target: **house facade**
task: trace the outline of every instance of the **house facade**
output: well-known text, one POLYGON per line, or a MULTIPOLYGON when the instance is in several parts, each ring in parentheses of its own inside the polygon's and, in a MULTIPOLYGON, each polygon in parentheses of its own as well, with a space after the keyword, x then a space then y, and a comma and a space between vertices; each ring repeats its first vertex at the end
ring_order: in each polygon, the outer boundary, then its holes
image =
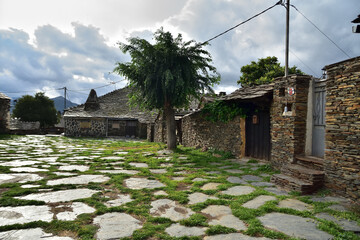
POLYGON ((0 133, 5 133, 9 131, 10 125, 10 98, 4 94, 0 92, 0 133))
POLYGON ((155 120, 156 114, 148 112, 140 111, 138 107, 130 106, 128 96, 129 92, 129 88, 125 87, 114 91, 99 97, 98 98, 95 90, 91 90, 86 103, 66 110, 64 115, 65 131, 65 136, 79 136, 100 137, 117 136, 147 139, 147 125, 153 123, 155 120))
POLYGON ((347 197, 360 202, 360 56, 345 61, 329 65, 324 68, 327 74, 325 79, 315 79, 310 76, 302 76, 292 75, 278 78, 271 84, 239 89, 231 94, 219 98, 219 100, 234 103, 248 110, 246 118, 236 117, 227 123, 207 121, 201 110, 185 115, 181 121, 182 145, 207 149, 211 148, 231 152, 238 157, 246 157, 265 160, 282 172, 273 176, 271 181, 288 189, 301 192, 305 194, 313 192, 325 186, 347 197))

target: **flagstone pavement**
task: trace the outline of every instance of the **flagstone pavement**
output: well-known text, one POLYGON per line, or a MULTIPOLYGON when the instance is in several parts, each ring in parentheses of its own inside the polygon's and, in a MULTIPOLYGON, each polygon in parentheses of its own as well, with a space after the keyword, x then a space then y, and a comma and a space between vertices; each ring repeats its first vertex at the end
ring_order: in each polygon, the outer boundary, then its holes
POLYGON ((89 224, 96 227, 95 239, 112 239, 131 238, 135 231, 142 229, 147 223, 143 216, 138 216, 135 211, 127 211, 127 204, 136 204, 138 193, 144 191, 152 196, 146 207, 150 216, 160 219, 169 219, 170 224, 162 233, 174 239, 184 237, 199 237, 199 239, 216 240, 256 239, 260 240, 269 239, 263 236, 251 236, 248 231, 248 223, 237 216, 236 211, 255 211, 269 202, 277 204, 279 211, 267 213, 257 217, 258 221, 267 229, 298 239, 321 240, 333 239, 334 236, 318 227, 321 220, 331 221, 346 231, 360 233, 360 225, 355 221, 351 221, 332 216, 330 211, 317 213, 315 217, 304 217, 297 213, 314 211, 311 202, 326 202, 328 206, 346 211, 349 201, 339 197, 310 196, 307 203, 299 200, 294 196, 270 184, 268 174, 250 174, 264 163, 255 163, 237 159, 223 162, 209 164, 217 171, 192 167, 194 163, 189 161, 186 156, 175 157, 170 151, 151 152, 139 152, 138 159, 151 159, 151 162, 140 162, 125 150, 118 149, 109 153, 105 144, 96 148, 87 146, 81 142, 63 137, 29 135, 0 141, 0 239, 44 239, 59 240, 78 239, 75 233, 62 232, 57 235, 39 227, 33 227, 29 224, 39 221, 50 223, 57 221, 75 221, 82 213, 91 217, 89 224), (167 187, 170 181, 179 182, 179 192, 187 197, 188 201, 180 202, 168 197, 167 187), (196 226, 188 226, 182 222, 195 214, 205 216, 205 224, 196 226), (207 231, 210 227, 219 225, 231 229, 233 232, 208 235, 207 231), (100 212, 97 205, 85 200, 95 196, 103 201, 100 212), (228 198, 235 200, 240 196, 251 196, 239 204, 229 204, 228 198), (119 183, 115 181, 121 181, 123 189, 130 189, 124 192, 110 188, 119 183), (13 201, 20 201, 19 205, 6 203, 5 199, 13 201), (18 194, 6 195, 12 189, 17 189, 18 194), (193 208, 204 203, 210 203, 201 208, 193 208))

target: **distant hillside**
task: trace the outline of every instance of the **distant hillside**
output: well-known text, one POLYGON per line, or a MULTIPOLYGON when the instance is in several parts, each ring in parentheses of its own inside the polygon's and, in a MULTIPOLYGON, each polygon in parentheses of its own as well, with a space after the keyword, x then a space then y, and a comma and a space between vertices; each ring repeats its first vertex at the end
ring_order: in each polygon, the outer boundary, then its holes
MULTIPOLYGON (((53 98, 50 99, 54 101, 55 108, 62 113, 64 109, 64 97, 60 96, 53 98)), ((66 100, 66 108, 68 108, 73 107, 79 105, 68 100, 66 100)))
MULTIPOLYGON (((63 113, 64 107, 64 97, 60 96, 53 98, 50 99, 54 101, 54 103, 56 110, 61 112, 62 113, 63 113)), ((66 108, 68 108, 73 107, 79 105, 68 100, 66 100, 66 108)), ((14 108, 16 103, 14 102, 18 99, 16 98, 11 100, 11 106, 10 110, 11 114, 14 108)))

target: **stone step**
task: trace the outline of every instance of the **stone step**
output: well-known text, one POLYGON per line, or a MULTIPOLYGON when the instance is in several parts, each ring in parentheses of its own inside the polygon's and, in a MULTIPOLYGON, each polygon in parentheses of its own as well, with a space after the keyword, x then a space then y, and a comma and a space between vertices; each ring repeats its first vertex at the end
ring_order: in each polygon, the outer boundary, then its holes
POLYGON ((309 194, 315 191, 320 187, 315 184, 313 184, 310 182, 298 179, 287 175, 281 174, 274 174, 271 178, 271 182, 288 190, 291 190, 299 192, 302 194, 309 194))
POLYGON ((316 157, 312 156, 296 156, 295 159, 295 163, 302 166, 306 167, 310 169, 320 170, 320 171, 324 169, 323 165, 323 161, 325 161, 321 158, 316 157))
POLYGON ((298 179, 306 181, 316 185, 322 185, 324 181, 324 177, 325 175, 323 171, 311 169, 297 164, 289 164, 284 166, 281 170, 282 174, 288 175, 298 179))

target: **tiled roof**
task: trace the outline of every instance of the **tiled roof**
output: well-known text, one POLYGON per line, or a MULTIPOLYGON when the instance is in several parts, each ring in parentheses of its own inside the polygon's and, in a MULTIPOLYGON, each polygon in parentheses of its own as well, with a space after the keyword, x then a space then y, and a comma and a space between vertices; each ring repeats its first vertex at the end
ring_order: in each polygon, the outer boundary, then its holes
POLYGON ((4 94, 0 92, 0 99, 9 99, 10 101, 11 98, 4 94))
POLYGON ((126 88, 119 89, 99 97, 97 99, 100 106, 98 110, 90 110, 86 111, 84 110, 85 104, 78 105, 65 111, 65 117, 71 117, 88 118, 101 117, 121 119, 136 119, 144 123, 154 122, 157 115, 155 112, 150 112, 142 111, 137 107, 130 107, 128 98, 129 88, 125 87, 126 88))

